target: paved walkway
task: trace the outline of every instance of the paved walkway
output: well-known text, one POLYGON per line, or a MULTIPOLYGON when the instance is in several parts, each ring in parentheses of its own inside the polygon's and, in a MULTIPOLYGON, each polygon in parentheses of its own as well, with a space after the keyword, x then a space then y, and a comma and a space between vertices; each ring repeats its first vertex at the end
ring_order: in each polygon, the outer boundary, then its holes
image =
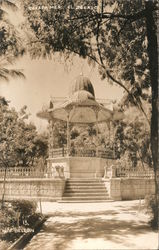
POLYGON ((24 250, 38 250, 42 249, 47 250, 84 250, 89 249, 93 250, 110 249, 108 250, 117 249, 137 249, 158 249, 158 233, 151 230, 147 223, 148 219, 148 216, 143 214, 142 209, 142 204, 138 201, 124 201, 120 202, 92 203, 75 203, 70 204, 62 203, 54 203, 46 202, 42 204, 43 213, 51 215, 40 232, 32 238, 31 242, 27 246, 24 250))

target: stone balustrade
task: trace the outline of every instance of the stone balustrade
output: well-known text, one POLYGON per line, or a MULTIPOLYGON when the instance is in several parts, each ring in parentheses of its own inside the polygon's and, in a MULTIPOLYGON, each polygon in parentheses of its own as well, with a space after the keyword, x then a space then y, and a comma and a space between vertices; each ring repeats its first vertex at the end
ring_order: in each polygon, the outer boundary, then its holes
POLYGON ((5 173, 6 170, 6 177, 7 179, 14 178, 50 178, 64 178, 64 171, 62 167, 57 164, 56 163, 57 167, 56 165, 53 170, 48 169, 42 170, 35 167, 10 167, 5 170, 6 169, 4 168, 0 168, 0 176, 1 180, 3 177, 4 179, 5 173))
MULTIPOLYGON (((63 166, 62 163, 58 162, 54 163, 52 167, 48 169, 42 170, 38 168, 34 167, 13 167, 7 168, 6 177, 9 178, 54 178, 63 178, 67 177, 65 173, 66 171, 63 166)), ((112 165, 111 166, 107 167, 109 166, 104 167, 104 178, 123 178, 148 178, 153 179, 154 177, 154 171, 152 170, 135 169, 117 168, 116 166, 112 165)), ((0 168, 0 178, 3 178, 5 174, 5 168, 0 168)), ((77 172, 78 169, 73 170, 77 172)))
MULTIPOLYGON (((27 167, 10 167, 6 169, 6 177, 9 178, 24 178, 37 177, 41 178, 46 176, 46 171, 43 171, 39 169, 27 167)), ((5 172, 5 168, 0 168, 0 178, 4 177, 5 172)))
POLYGON ((116 168, 116 177, 125 177, 130 178, 128 177, 133 178, 139 178, 137 177, 144 178, 154 178, 154 171, 150 169, 151 170, 136 169, 132 169, 120 168, 116 168))

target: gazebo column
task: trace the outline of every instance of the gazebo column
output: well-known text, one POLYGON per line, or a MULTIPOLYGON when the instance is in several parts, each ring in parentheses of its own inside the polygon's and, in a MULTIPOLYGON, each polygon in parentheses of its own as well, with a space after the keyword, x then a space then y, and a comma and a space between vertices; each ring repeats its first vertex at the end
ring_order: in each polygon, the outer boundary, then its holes
POLYGON ((71 155, 70 154, 70 123, 69 118, 69 114, 68 112, 67 119, 67 156, 71 155))
POLYGON ((109 145, 110 147, 110 131, 111 125, 109 120, 107 124, 108 130, 108 135, 109 145))
POLYGON ((53 132, 54 126, 54 122, 55 121, 51 120, 49 122, 49 158, 53 158, 53 154, 54 142, 54 136, 53 132))
POLYGON ((98 123, 98 112, 100 111, 96 110, 95 112, 96 116, 96 132, 97 142, 96 153, 96 157, 98 157, 98 151, 99 141, 98 136, 99 132, 98 123))
POLYGON ((113 156, 115 159, 115 128, 113 123, 112 122, 113 134, 113 156))

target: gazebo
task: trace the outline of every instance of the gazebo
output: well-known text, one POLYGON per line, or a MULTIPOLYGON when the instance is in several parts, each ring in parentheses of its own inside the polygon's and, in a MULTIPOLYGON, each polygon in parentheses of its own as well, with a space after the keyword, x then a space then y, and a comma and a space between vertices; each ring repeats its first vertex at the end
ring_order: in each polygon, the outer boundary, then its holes
POLYGON ((108 129, 110 130, 112 121, 119 120, 123 118, 122 112, 111 110, 107 108, 96 100, 93 86, 89 78, 79 75, 74 81, 71 85, 69 91, 69 95, 66 101, 55 106, 51 100, 49 107, 44 110, 40 111, 37 116, 43 119, 47 119, 49 123, 49 149, 48 168, 54 172, 56 167, 61 166, 64 170, 64 174, 66 178, 87 178, 102 177, 106 168, 113 164, 116 159, 115 152, 113 149, 100 149, 97 145, 95 150, 88 148, 82 151, 77 148, 71 148, 70 137, 70 125, 76 125, 80 126, 87 125, 95 125, 96 129, 96 134, 98 137, 98 128, 100 123, 108 123, 108 129), (56 121, 59 121, 67 123, 67 145, 57 149, 54 148, 54 136, 53 131, 54 125, 56 121))

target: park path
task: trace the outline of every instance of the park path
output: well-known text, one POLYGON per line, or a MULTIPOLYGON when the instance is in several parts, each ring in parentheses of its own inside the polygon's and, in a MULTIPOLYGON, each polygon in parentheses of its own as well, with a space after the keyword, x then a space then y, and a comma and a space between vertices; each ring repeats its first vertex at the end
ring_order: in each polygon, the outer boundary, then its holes
POLYGON ((50 203, 48 202, 42 203, 43 212, 50 215, 47 221, 39 233, 33 237, 29 244, 23 249, 28 250, 41 250, 39 249, 48 250, 85 250, 89 249, 93 250, 106 249, 131 249, 129 250, 136 249, 158 249, 158 233, 151 230, 148 224, 148 215, 145 215, 142 210, 142 204, 138 201, 123 201, 121 202, 91 203, 74 203, 70 204, 62 203, 50 203))

